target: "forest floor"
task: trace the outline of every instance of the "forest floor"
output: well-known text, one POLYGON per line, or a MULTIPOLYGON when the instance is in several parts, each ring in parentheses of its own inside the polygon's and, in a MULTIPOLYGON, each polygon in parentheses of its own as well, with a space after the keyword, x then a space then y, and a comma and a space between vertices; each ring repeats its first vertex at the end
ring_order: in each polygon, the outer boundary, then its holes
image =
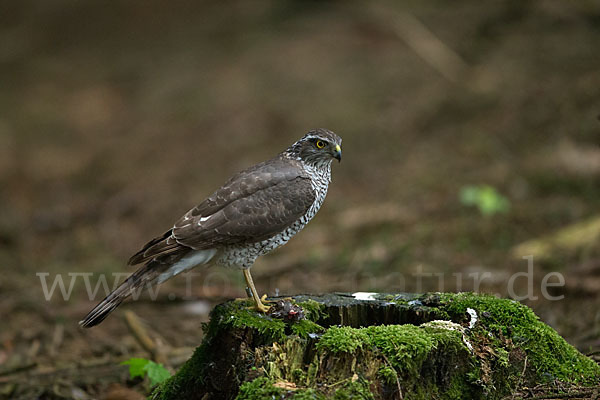
POLYGON ((150 357, 123 318, 126 309, 138 316, 145 331, 166 353, 168 366, 175 369, 202 339, 202 325, 214 304, 245 294, 242 273, 233 270, 203 269, 163 284, 154 300, 148 295, 125 305, 100 326, 84 331, 76 324, 103 295, 102 287, 92 301, 90 295, 103 273, 109 283, 132 270, 124 264, 129 256, 222 184, 232 173, 280 152, 310 128, 323 125, 343 137, 344 162, 333 165, 333 180, 326 202, 316 219, 284 248, 260 259, 252 270, 259 291, 273 294, 375 291, 387 292, 478 291, 519 298, 583 353, 600 355, 600 256, 595 229, 586 230, 573 241, 543 239, 573 224, 594 220, 600 211, 600 52, 600 8, 594 2, 516 1, 483 4, 473 0, 448 3, 381 3, 380 8, 365 9, 358 3, 323 2, 199 3, 170 4, 90 1, 82 3, 63 0, 51 3, 13 2, 0 14, 0 226, 0 316, 0 397, 14 389, 14 382, 76 398, 101 397, 127 388, 126 370, 111 367, 133 356, 150 357), (491 185, 511 202, 508 211, 486 216, 460 202, 460 194, 468 185, 491 185), (534 257, 530 271, 521 243, 541 238, 550 244, 534 257), (43 281, 51 288, 58 276, 72 292, 65 301, 57 285, 52 295, 44 294, 43 281), (543 282, 560 283, 559 273, 565 282, 544 293, 543 282))

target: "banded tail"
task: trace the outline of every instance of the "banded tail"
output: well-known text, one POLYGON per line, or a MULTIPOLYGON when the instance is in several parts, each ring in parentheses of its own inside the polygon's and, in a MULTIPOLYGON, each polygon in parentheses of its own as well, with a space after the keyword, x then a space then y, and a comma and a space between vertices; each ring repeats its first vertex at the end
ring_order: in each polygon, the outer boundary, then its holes
POLYGON ((155 284, 159 284, 180 273, 201 264, 205 264, 209 262, 217 252, 213 249, 191 252, 174 263, 167 263, 156 260, 151 260, 132 274, 116 289, 111 293, 88 313, 84 319, 79 322, 79 325, 84 328, 89 328, 99 324, 126 299, 137 290, 145 287, 149 287, 155 284))
POLYGON ((99 324, 127 298, 136 290, 141 288, 147 284, 151 285, 157 273, 152 272, 153 268, 152 261, 136 271, 130 276, 116 289, 112 292, 89 312, 84 319, 79 322, 79 325, 84 328, 89 328, 99 324))

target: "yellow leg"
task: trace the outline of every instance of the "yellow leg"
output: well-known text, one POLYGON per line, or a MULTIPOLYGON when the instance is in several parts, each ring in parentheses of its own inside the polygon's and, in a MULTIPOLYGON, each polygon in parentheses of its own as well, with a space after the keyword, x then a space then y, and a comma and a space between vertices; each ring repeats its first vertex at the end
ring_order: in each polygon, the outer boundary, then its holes
POLYGON ((251 276, 249 268, 247 269, 243 269, 244 277, 245 277, 246 283, 252 294, 255 304, 255 309, 260 312, 266 313, 270 307, 265 306, 261 301, 261 299, 258 295, 251 276))

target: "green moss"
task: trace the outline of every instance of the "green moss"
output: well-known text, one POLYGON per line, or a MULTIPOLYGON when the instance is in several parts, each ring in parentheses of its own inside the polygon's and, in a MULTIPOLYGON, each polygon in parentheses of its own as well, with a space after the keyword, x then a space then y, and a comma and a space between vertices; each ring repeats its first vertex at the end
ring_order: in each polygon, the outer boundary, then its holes
POLYGON ((378 376, 382 379, 382 381, 391 386, 396 384, 398 380, 398 375, 396 371, 392 368, 389 366, 384 366, 380 368, 378 372, 378 376))
MULTIPOLYGON (((378 381, 394 389, 399 382, 412 388, 410 393, 405 394, 407 399, 429 399, 433 397, 447 399, 461 399, 461 393, 472 393, 474 398, 478 398, 475 393, 478 388, 471 383, 466 371, 477 369, 476 362, 464 343, 461 332, 431 325, 416 326, 412 325, 382 325, 363 328, 331 327, 323 335, 317 345, 318 350, 323 354, 332 353, 354 353, 358 351, 373 351, 376 356, 375 362, 376 368, 374 375, 378 381), (454 366, 466 372, 453 376, 454 381, 449 384, 438 386, 431 382, 426 384, 421 379, 425 361, 434 362, 441 356, 446 359, 464 360, 464 364, 454 366), (435 354, 439 348, 440 355, 435 354)), ((345 386, 336 392, 336 398, 342 399, 351 398, 372 398, 370 397, 348 397, 352 392, 345 386)), ((365 388, 363 381, 360 386, 365 388)))
POLYGON ((354 381, 351 380, 346 383, 340 388, 336 390, 333 396, 334 400, 369 400, 374 399, 374 395, 370 390, 370 386, 368 381, 362 378, 360 378, 354 381))
MULTIPOLYGON (((510 338, 514 345, 524 350, 527 354, 528 362, 534 369, 539 379, 555 379, 585 384, 597 384, 600 374, 600 367, 594 361, 578 352, 574 347, 569 344, 553 329, 539 320, 531 309, 513 300, 501 299, 488 295, 480 295, 469 293, 445 294, 441 298, 445 307, 455 319, 464 316, 467 308, 475 309, 481 321, 475 329, 483 330, 482 335, 490 333, 496 338, 503 337, 510 338)), ((507 354, 511 350, 504 345, 499 344, 503 346, 495 349, 501 363, 507 363, 507 354)))
POLYGON ((304 390, 299 390, 295 392, 291 399, 296 400, 325 400, 326 398, 324 395, 313 389, 302 389, 304 390))
POLYGON ((366 330, 364 329, 358 329, 345 326, 339 327, 329 327, 320 339, 316 346, 320 350, 327 350, 334 353, 342 352, 351 353, 355 351, 369 341, 366 330))
POLYGON ((295 303, 304 309, 305 316, 309 321, 317 322, 322 319, 327 317, 325 310, 326 307, 325 304, 320 303, 311 299, 310 300, 295 303))
POLYGON ((283 389, 275 387, 270 380, 264 377, 259 377, 250 382, 246 382, 240 386, 240 388, 236 400, 256 400, 275 399, 282 398, 285 392, 283 389))
POLYGON ((350 353, 360 349, 374 347, 378 348, 387 358, 397 371, 407 373, 418 373, 422 362, 432 350, 443 344, 448 345, 466 350, 460 333, 456 331, 418 327, 413 325, 382 325, 363 328, 339 327, 331 327, 323 335, 317 344, 317 348, 335 353, 342 352, 350 353))
MULTIPOLYGON (((209 329, 214 326, 223 329, 228 327, 242 329, 256 329, 267 342, 281 341, 285 339, 285 334, 286 324, 281 320, 272 318, 249 308, 252 302, 245 300, 238 300, 226 303, 215 308, 211 316, 211 322, 209 329), (216 324, 211 323, 216 320, 216 324)), ((206 335, 210 335, 209 331, 206 335)))
POLYGON ((457 374, 453 378, 448 389, 444 394, 444 398, 450 400, 456 400, 471 399, 481 398, 481 394, 477 386, 473 384, 474 382, 469 375, 465 376, 457 374))
POLYGON ((374 326, 367 328, 370 340, 369 344, 377 347, 386 355, 394 367, 399 371, 418 373, 419 368, 422 362, 431 350, 437 346, 437 341, 434 336, 428 334, 425 330, 413 325, 391 325, 389 326, 374 326))
POLYGON ((304 382, 306 379, 306 375, 304 371, 302 369, 298 368, 293 368, 291 374, 292 381, 297 383, 300 382, 304 382))
POLYGON ((506 349, 499 347, 497 348, 496 349, 497 361, 500 366, 504 367, 508 367, 509 365, 509 353, 506 349))
POLYGON ((291 325, 290 329, 292 333, 299 336, 303 338, 307 338, 311 334, 322 332, 326 329, 314 322, 310 320, 306 319, 307 320, 301 320, 291 325))

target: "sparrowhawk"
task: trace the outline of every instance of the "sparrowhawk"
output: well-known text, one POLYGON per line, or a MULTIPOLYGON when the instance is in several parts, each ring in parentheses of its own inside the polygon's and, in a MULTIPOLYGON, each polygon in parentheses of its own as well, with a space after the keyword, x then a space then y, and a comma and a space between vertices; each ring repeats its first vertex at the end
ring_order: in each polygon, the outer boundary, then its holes
POLYGON ((304 227, 315 215, 324 201, 331 177, 331 164, 334 158, 341 162, 341 138, 329 130, 320 128, 310 131, 287 149, 270 160, 260 163, 238 173, 199 205, 189 211, 168 231, 147 243, 142 249, 130 258, 128 265, 144 264, 93 309, 79 324, 84 327, 91 327, 101 322, 118 306, 137 289, 161 283, 182 272, 202 264, 211 264, 240 267, 243 271, 247 286, 251 292, 256 310, 264 313, 269 309, 262 302, 256 290, 249 270, 257 258, 284 244, 304 227))

